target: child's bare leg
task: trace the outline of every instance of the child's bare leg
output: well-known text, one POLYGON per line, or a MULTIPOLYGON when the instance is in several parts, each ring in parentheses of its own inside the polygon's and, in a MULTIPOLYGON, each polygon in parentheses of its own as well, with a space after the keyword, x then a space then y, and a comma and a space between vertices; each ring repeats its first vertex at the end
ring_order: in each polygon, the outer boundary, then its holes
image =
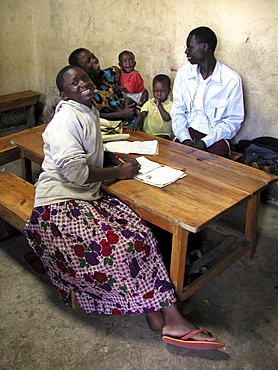
MULTIPOLYGON (((173 336, 178 338, 183 336, 188 333, 198 328, 183 317, 178 309, 176 304, 173 304, 163 309, 162 310, 164 318, 165 324, 163 328, 163 335, 173 336)), ((201 340, 215 341, 217 337, 211 337, 210 335, 203 333, 198 333, 192 339, 201 340)))
POLYGON ((148 313, 146 315, 146 320, 149 326, 152 330, 162 330, 164 326, 165 322, 164 321, 164 317, 161 310, 159 311, 148 313))

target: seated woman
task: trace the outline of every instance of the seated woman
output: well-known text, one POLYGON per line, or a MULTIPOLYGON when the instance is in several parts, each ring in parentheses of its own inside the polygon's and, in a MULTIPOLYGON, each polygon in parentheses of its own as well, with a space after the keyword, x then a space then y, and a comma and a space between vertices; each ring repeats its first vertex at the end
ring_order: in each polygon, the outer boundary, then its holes
POLYGON ((131 121, 136 114, 136 103, 130 99, 126 100, 120 91, 115 88, 120 84, 120 70, 116 65, 101 71, 98 58, 88 50, 80 47, 72 52, 69 57, 69 64, 77 66, 83 69, 87 73, 94 84, 94 92, 92 102, 95 107, 100 113, 100 117, 110 120, 114 120, 131 121))
POLYGON ((125 163, 121 163, 112 153, 108 153, 113 167, 103 167, 105 159, 99 121, 99 114, 91 104, 93 93, 93 84, 88 75, 81 69, 75 66, 67 66, 58 73, 56 81, 62 99, 57 106, 55 114, 43 133, 44 147, 44 159, 36 190, 34 210, 27 221, 25 231, 29 244, 40 257, 51 280, 58 290, 64 300, 68 300, 70 292, 74 291, 79 305, 88 313, 96 312, 106 314, 126 314, 145 313, 150 328, 163 331, 163 340, 176 345, 194 346, 200 349, 220 348, 223 344, 216 342, 214 337, 204 330, 197 330, 195 326, 183 318, 177 308, 175 295, 154 236, 143 220, 126 205, 119 200, 101 193, 101 181, 108 179, 127 179, 138 173, 140 166, 135 159, 125 159, 125 163), (191 340, 180 338, 186 334, 191 340), (58 126, 63 135, 57 135, 58 126))

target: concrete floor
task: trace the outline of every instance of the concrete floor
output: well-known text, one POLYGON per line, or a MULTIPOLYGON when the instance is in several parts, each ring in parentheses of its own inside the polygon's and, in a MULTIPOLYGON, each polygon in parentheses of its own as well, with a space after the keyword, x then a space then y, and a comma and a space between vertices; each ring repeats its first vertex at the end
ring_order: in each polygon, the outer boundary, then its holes
MULTIPOLYGON (((182 307, 183 315, 198 326, 210 330, 226 345, 224 349, 211 351, 194 351, 171 346, 161 341, 161 334, 150 330, 143 315, 121 316, 109 316, 93 314, 86 314, 79 308, 75 310, 61 302, 60 298, 46 275, 39 275, 23 257, 31 251, 23 235, 18 235, 0 241, 0 256, 1 260, 0 283, 1 344, 0 351, 0 369, 22 370, 27 369, 45 370, 52 369, 96 370, 175 369, 244 369, 248 370, 277 369, 278 331, 277 304, 278 284, 277 273, 278 221, 277 203, 261 203, 259 216, 257 253, 251 263, 239 260, 187 300, 182 307)), ((20 175, 20 162, 16 161, 0 168, 0 172, 14 172, 20 175)), ((240 207, 231 218, 237 220, 243 212, 240 207)))

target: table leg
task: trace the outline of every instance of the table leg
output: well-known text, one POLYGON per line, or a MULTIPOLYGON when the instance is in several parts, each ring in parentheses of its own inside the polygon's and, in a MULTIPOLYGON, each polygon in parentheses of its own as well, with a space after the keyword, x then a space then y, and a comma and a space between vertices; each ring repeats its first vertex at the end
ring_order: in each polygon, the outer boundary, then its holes
POLYGON ((173 284, 175 288, 177 296, 181 299, 184 285, 184 276, 186 264, 186 258, 188 239, 189 231, 188 231, 177 225, 173 229, 172 249, 171 258, 170 273, 170 277, 173 284))
POLYGON ((20 150, 21 160, 22 178, 27 181, 31 183, 32 183, 32 167, 31 160, 30 160, 26 158, 23 150, 22 149, 20 150))
POLYGON ((260 197, 260 193, 259 193, 254 196, 248 200, 247 207, 246 215, 245 232, 245 240, 250 242, 251 244, 250 250, 244 256, 245 261, 250 261, 253 257, 255 253, 256 248, 257 236, 256 238, 257 230, 258 213, 259 207, 260 197))

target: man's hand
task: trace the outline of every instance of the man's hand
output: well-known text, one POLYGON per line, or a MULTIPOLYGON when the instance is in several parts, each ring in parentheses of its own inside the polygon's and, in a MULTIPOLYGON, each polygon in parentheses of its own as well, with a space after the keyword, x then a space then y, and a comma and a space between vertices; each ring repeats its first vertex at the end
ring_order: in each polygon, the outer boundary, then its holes
POLYGON ((193 147, 193 142, 191 140, 187 139, 185 140, 181 143, 187 146, 193 147))
POLYGON ((207 148, 205 142, 202 140, 201 140, 197 141, 197 142, 193 144, 194 148, 201 150, 206 151, 207 148))

